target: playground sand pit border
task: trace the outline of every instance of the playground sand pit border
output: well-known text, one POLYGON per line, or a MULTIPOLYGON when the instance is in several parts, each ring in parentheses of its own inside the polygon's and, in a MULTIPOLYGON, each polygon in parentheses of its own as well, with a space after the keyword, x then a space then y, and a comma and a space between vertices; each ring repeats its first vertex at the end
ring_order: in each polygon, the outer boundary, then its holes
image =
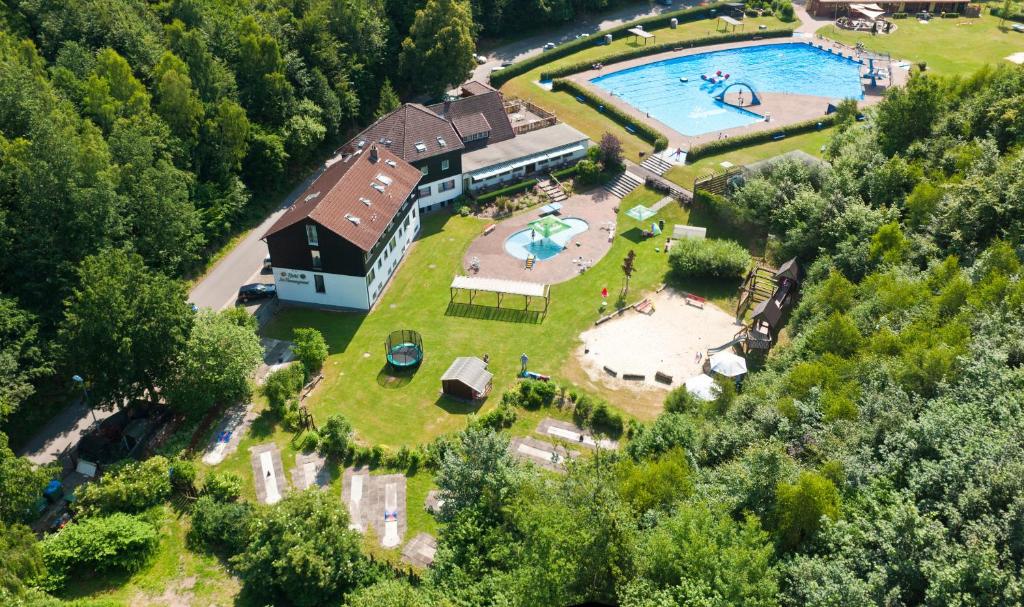
POLYGON ((548 438, 555 439, 590 449, 594 449, 599 446, 603 449, 614 450, 618 448, 618 442, 604 438, 595 438, 592 434, 570 422, 557 420, 550 418, 545 418, 538 425, 536 432, 548 438))
POLYGON ((648 297, 654 305, 654 313, 645 314, 630 310, 618 317, 587 330, 579 336, 583 344, 574 351, 579 364, 591 380, 618 388, 622 387, 645 390, 669 390, 682 384, 682 379, 701 373, 703 361, 708 349, 729 342, 742 327, 732 315, 709 303, 702 308, 686 303, 686 297, 670 288, 648 297), (674 381, 667 383, 656 379, 657 373, 672 377, 674 381), (625 378, 643 376, 643 380, 625 378))
POLYGON ((292 483, 299 491, 315 486, 325 490, 332 480, 330 472, 327 467, 325 458, 315 453, 298 453, 295 457, 295 467, 292 471, 292 483))
POLYGON ((530 437, 515 437, 510 441, 509 451, 512 456, 524 461, 531 462, 550 470, 560 472, 565 472, 565 461, 579 456, 579 451, 565 449, 564 447, 530 437), (558 455, 558 460, 554 461, 554 455, 558 455))
POLYGON ((402 560, 407 563, 419 567, 424 568, 428 567, 432 564, 437 548, 437 543, 436 538, 427 533, 421 532, 411 539, 402 549, 402 560))
POLYGON ((361 532, 372 526, 383 545, 386 539, 385 502, 388 484, 395 483, 396 503, 394 509, 397 513, 397 526, 398 546, 407 533, 406 478, 403 474, 371 475, 366 467, 357 469, 351 468, 346 469, 343 475, 342 500, 349 512, 351 520, 351 527, 361 532), (352 500, 354 485, 358 494, 359 500, 352 500))
POLYGON ((250 448, 252 469, 254 477, 257 500, 264 504, 275 504, 283 498, 288 489, 287 480, 284 473, 280 450, 275 443, 268 443, 250 448), (267 477, 275 480, 273 490, 268 488, 267 477), (273 470, 270 477, 266 476, 269 470, 273 470), (270 468, 265 465, 269 462, 270 468))

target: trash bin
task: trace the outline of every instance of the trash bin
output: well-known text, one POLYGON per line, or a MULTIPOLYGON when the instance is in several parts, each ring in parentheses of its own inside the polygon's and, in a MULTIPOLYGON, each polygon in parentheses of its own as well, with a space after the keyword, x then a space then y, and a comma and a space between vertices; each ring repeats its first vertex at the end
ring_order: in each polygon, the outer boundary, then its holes
POLYGON ((44 491, 43 494, 47 501, 54 503, 58 502, 63 496, 63 490, 62 483, 58 480, 51 480, 44 491))
POLYGON ((611 45, 613 37, 612 34, 605 34, 604 37, 604 41, 606 45, 611 45))
POLYGON ((677 29, 678 23, 678 19, 673 17, 670 21, 670 29, 677 29))

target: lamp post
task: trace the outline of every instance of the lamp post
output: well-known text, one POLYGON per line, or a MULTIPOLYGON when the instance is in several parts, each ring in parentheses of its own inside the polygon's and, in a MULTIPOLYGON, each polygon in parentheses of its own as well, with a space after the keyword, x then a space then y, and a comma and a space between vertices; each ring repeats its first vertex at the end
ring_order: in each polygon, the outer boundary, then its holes
POLYGON ((87 407, 90 411, 93 417, 94 423, 97 421, 94 410, 93 411, 89 403, 89 394, 83 378, 79 375, 75 374, 72 378, 73 381, 80 386, 83 392, 84 397, 84 401, 87 407))

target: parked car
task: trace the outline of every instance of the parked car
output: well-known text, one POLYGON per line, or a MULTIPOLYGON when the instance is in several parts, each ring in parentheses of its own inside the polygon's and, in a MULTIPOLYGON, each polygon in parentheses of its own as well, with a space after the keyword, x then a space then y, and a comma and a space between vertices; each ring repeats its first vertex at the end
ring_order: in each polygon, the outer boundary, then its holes
POLYGON ((509 67, 513 65, 513 62, 511 61, 503 61, 500 65, 500 67, 504 68, 509 67))
POLYGON ((487 62, 487 58, 485 56, 481 55, 475 55, 474 59, 478 65, 482 65, 486 63, 487 62))
POLYGON ((1011 28, 1012 30, 1020 33, 1024 33, 1024 24, 1014 24, 1011 28))
POLYGON ((587 38, 589 37, 589 33, 583 33, 579 34, 574 38, 578 39, 583 38, 587 38))
POLYGON ((276 285, 272 284, 258 283, 254 283, 241 286, 238 292, 238 301, 245 303, 249 301, 274 297, 276 294, 276 285))
POLYGON ((543 50, 546 51, 551 50, 555 48, 556 44, 553 42, 549 42, 545 44, 544 43, 543 50))

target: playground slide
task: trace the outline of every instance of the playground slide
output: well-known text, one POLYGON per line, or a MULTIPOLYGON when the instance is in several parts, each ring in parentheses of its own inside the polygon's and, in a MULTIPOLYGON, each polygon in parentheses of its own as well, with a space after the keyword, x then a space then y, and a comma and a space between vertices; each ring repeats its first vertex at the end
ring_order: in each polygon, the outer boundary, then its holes
POLYGON ((217 442, 213 449, 202 457, 202 461, 208 465, 216 465, 223 461, 227 445, 227 442, 217 442))
POLYGON ((746 335, 741 335, 726 343, 718 347, 708 348, 708 354, 714 354, 733 347, 734 346, 745 342, 746 338, 746 335))
POLYGON ((281 495, 279 490, 273 463, 272 451, 264 451, 260 456, 260 462, 266 490, 266 504, 273 504, 281 500, 281 495))
POLYGON ((384 536, 382 540, 382 546, 386 548, 391 548, 399 545, 400 541, 398 530, 398 521, 397 490, 396 483, 391 482, 385 485, 385 489, 384 536))

